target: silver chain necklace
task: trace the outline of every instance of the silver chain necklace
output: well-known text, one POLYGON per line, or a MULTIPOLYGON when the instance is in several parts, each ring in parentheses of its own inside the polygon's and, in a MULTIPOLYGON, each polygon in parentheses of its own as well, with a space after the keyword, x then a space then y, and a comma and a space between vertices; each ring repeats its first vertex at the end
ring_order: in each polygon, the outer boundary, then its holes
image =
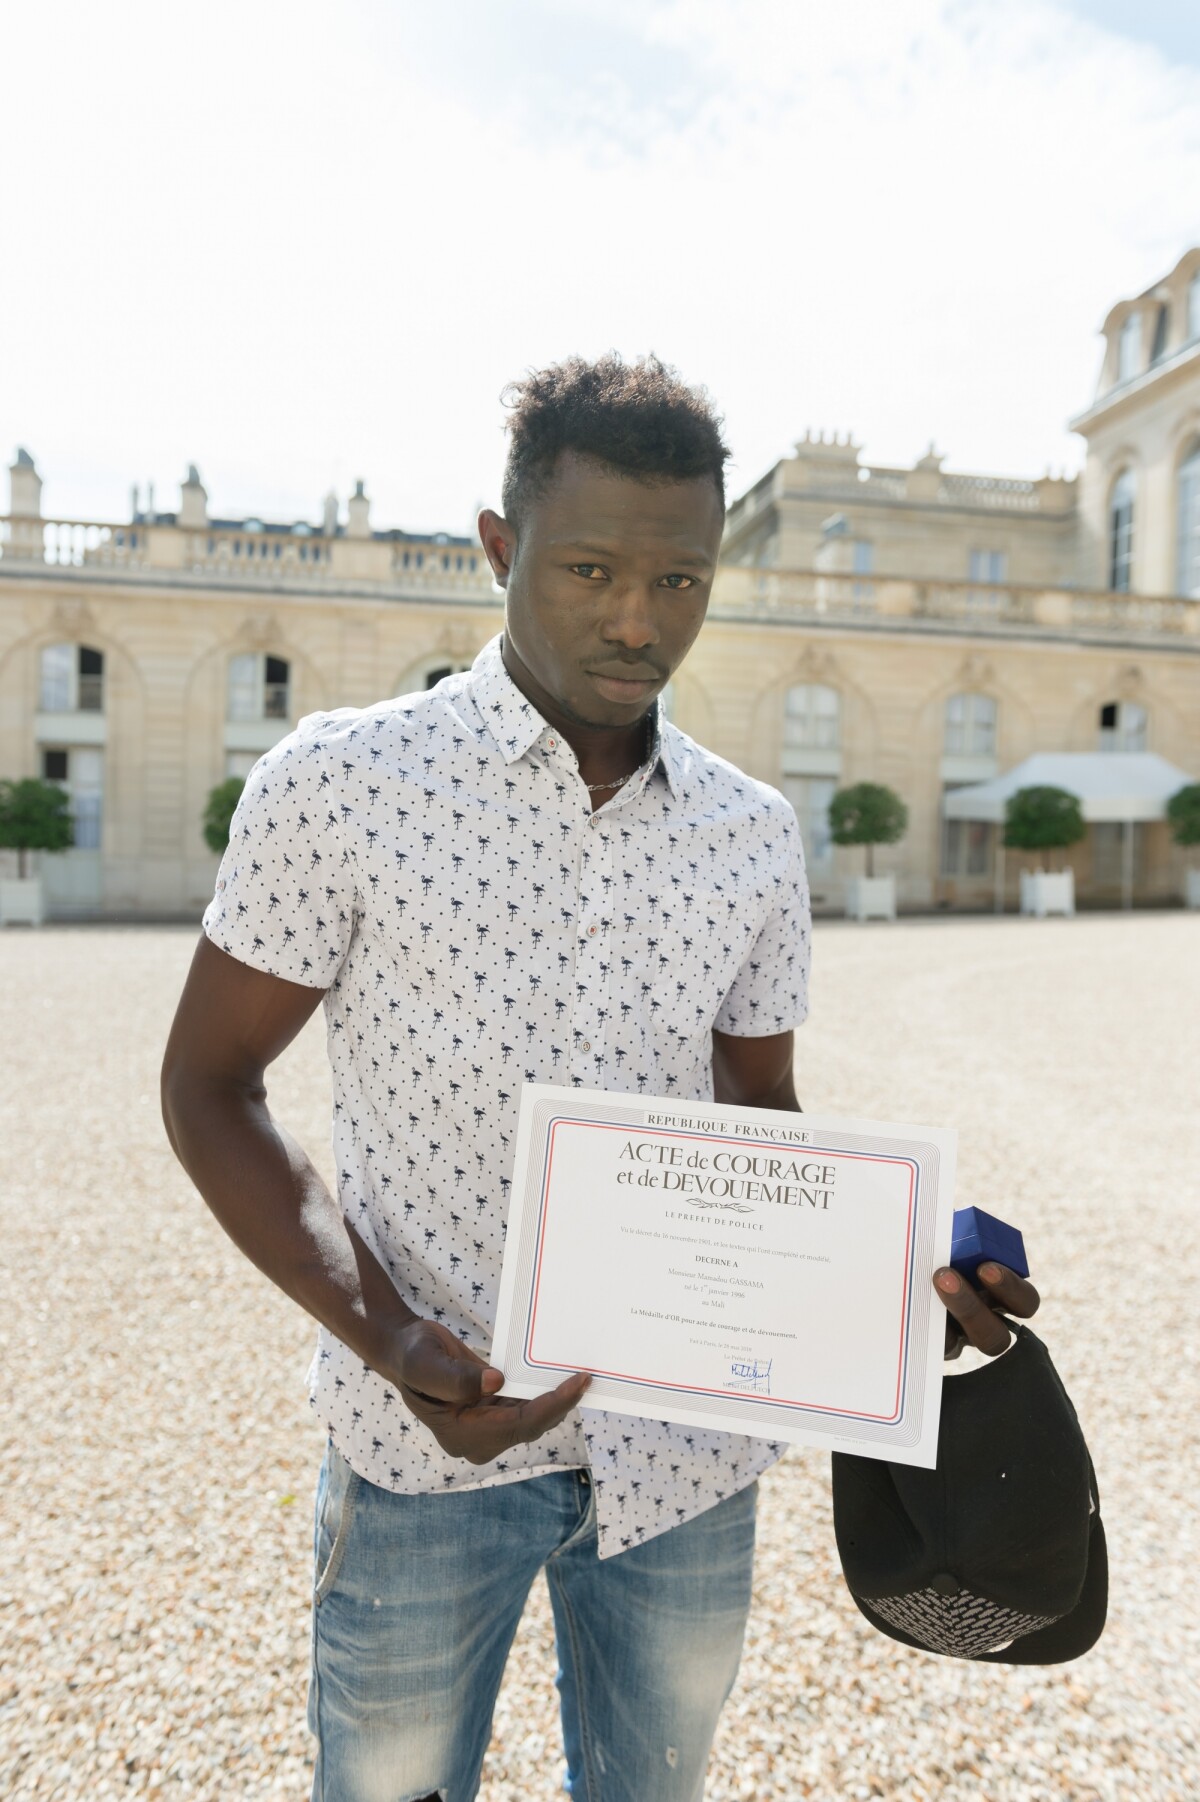
POLYGON ((585 787, 591 792, 620 788, 644 772, 649 762, 653 748, 652 713, 647 712, 646 721, 646 753, 641 765, 632 772, 613 781, 597 783, 586 783, 585 787))

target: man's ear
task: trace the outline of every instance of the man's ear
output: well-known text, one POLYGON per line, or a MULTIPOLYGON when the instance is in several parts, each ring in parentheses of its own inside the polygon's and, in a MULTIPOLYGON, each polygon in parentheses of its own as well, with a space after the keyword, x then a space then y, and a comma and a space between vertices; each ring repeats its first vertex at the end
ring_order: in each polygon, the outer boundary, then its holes
POLYGON ((516 550, 516 535, 509 523, 491 509, 483 509, 478 516, 477 527, 481 544, 490 564, 495 582, 502 589, 506 588, 516 550))

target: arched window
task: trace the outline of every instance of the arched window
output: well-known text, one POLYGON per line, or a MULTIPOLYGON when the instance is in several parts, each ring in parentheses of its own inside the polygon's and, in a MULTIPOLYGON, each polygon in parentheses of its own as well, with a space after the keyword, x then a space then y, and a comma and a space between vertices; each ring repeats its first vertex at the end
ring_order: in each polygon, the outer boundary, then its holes
POLYGON ((1137 752, 1146 750, 1148 716, 1146 708, 1138 702, 1125 700, 1104 703, 1099 710, 1098 749, 1102 751, 1137 752))
POLYGON ((234 723, 248 723, 267 720, 288 720, 290 704, 290 667, 287 661, 271 654, 249 653, 232 656, 229 663, 227 697, 227 721, 234 723))
POLYGON ((836 751, 840 745, 840 703, 837 691, 828 686, 816 684, 802 684, 791 687, 785 696, 783 748, 785 773, 788 768, 788 752, 809 750, 836 751))
POLYGON ((992 697, 981 693, 966 692, 948 696, 945 706, 943 754, 949 756, 994 757, 996 747, 997 703, 992 697))
POLYGON ((397 695, 430 690, 447 677, 470 669, 473 665, 470 659, 453 658, 443 651, 433 655, 411 667, 404 675, 396 689, 397 695))
POLYGON ((40 712, 62 713, 85 712, 98 713, 103 711, 103 653, 95 648, 69 643, 44 646, 40 660, 39 707, 40 712))
POLYGON ((1177 487, 1178 553, 1177 564, 1177 585, 1179 593, 1194 598, 1200 598, 1200 444, 1197 444, 1179 468, 1177 487))
POLYGON ((1200 337, 1200 270, 1192 278, 1188 289, 1187 312, 1187 341, 1192 341, 1200 337))
POLYGON ((1142 322, 1140 312, 1128 315, 1121 328, 1118 343, 1117 383, 1124 383, 1140 373, 1142 356, 1142 322))
POLYGON ((1133 470, 1126 469, 1121 472, 1113 486, 1109 506, 1109 589, 1119 592, 1130 592, 1132 584, 1134 513, 1136 482, 1133 470))

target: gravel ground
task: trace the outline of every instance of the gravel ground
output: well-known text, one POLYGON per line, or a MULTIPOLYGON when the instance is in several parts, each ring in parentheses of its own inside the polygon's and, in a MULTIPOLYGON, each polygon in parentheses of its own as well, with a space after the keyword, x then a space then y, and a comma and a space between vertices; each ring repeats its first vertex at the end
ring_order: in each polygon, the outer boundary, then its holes
MULTIPOLYGON (((1194 1103, 1200 1052, 1200 920, 1176 914, 1049 921, 920 921, 880 927, 818 925, 812 1021, 799 1035, 798 1090, 808 1106, 958 1125, 961 1194, 1021 1224, 1046 1300, 1039 1323, 1080 1411, 1098 1469, 1113 1567, 1109 1628, 1097 1649, 1078 1664, 1038 1671, 963 1666, 900 1648, 867 1628, 841 1586, 832 1534, 826 1458, 795 1451, 764 1481, 756 1598, 742 1670, 712 1761, 709 1802, 741 1798, 903 1798, 905 1802, 1178 1802, 1200 1795, 1196 1554, 1197 1309, 1175 1273, 1196 1263, 1200 1152, 1194 1103)), ((71 1801, 156 1791, 199 1798, 306 1798, 310 1755, 304 1723, 312 1489, 322 1446, 303 1391, 312 1324, 235 1253, 173 1160, 158 1117, 157 1065, 196 934, 190 929, 50 928, 0 934, 4 1234, 4 1484, 0 1546, 0 1796, 71 1801)), ((485 1802, 541 1802, 562 1792, 548 1608, 539 1592, 524 1621, 502 1693, 482 1793, 485 1802)), ((328 1082, 320 1014, 273 1071, 271 1104, 328 1173, 328 1082)))

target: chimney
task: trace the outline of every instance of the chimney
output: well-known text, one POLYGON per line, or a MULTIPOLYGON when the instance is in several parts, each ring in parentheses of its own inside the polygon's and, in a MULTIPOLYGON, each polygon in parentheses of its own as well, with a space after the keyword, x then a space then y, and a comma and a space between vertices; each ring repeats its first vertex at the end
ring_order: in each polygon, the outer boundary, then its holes
POLYGON ((190 528, 203 528, 208 524, 207 503, 207 493, 201 482, 196 465, 189 464, 186 479, 181 485, 180 504, 177 519, 178 526, 190 528))
POLYGON ((332 537, 336 535, 338 527, 338 515, 339 507, 338 498, 335 491, 331 489, 324 499, 322 528, 323 534, 327 537, 332 537))
POLYGON ((348 514, 347 535, 353 538, 366 538, 370 537, 369 512, 370 502, 366 496, 364 481, 360 479, 356 482, 355 490, 348 503, 348 514))
POLYGON ((14 461, 10 468, 10 514, 14 517, 37 519, 41 517, 41 496, 42 482, 29 451, 19 447, 14 461))

